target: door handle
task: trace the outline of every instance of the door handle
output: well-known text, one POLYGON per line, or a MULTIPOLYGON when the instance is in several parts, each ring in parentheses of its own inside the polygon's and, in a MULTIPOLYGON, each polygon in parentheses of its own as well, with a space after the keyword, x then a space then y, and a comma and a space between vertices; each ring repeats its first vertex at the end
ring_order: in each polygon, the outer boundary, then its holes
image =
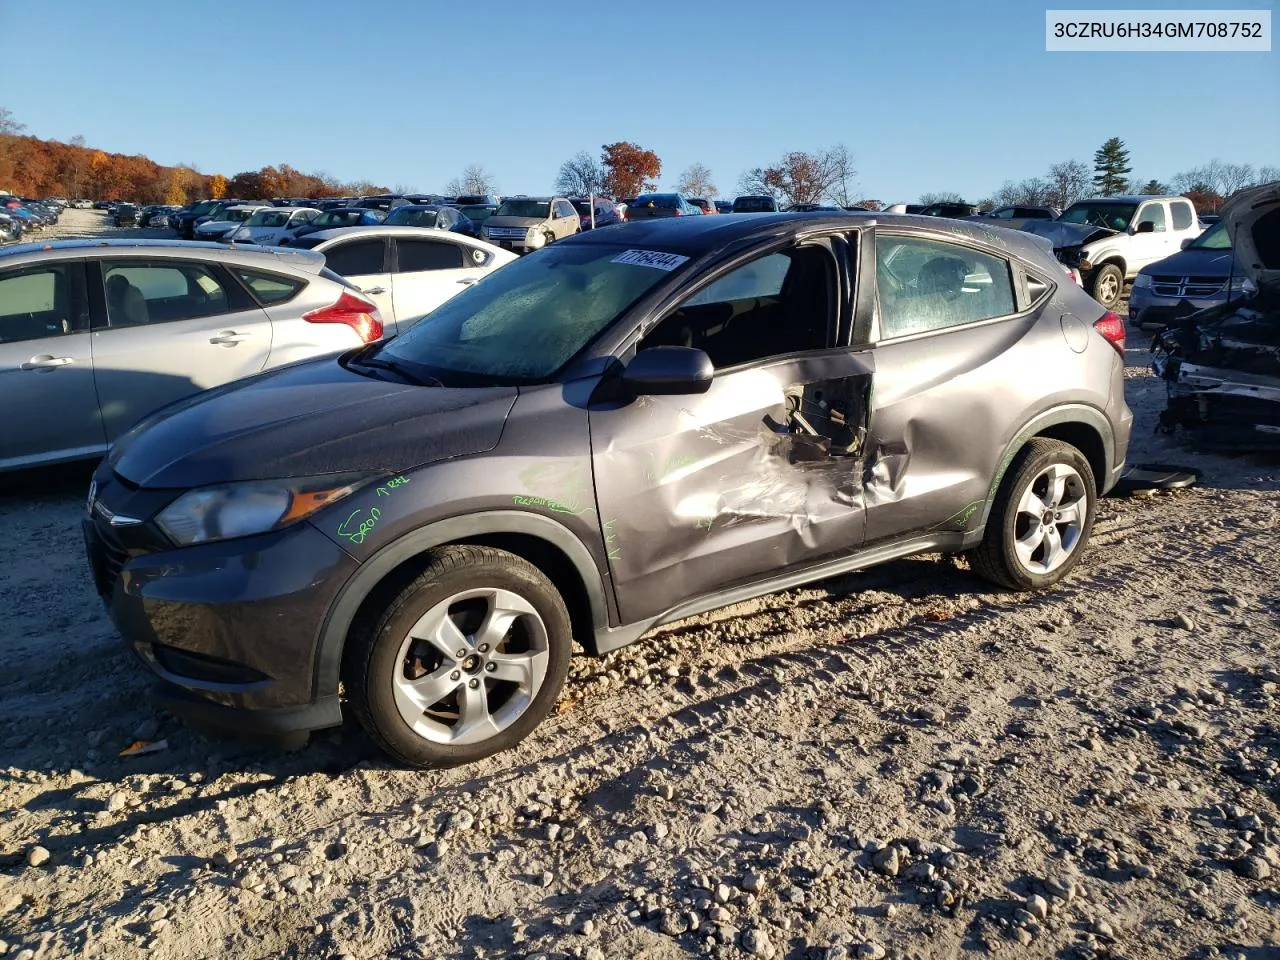
POLYGON ((374 287, 365 289, 360 292, 373 295, 378 295, 386 293, 385 287, 374 287))
POLYGON ((234 346, 240 342, 250 338, 252 334, 244 333, 238 333, 234 331, 224 331, 209 340, 210 344, 219 344, 227 346, 234 346))
POLYGON ((24 371, 50 371, 57 368, 73 364, 75 358, 67 357, 55 357, 48 355, 38 355, 20 365, 20 369, 24 371))

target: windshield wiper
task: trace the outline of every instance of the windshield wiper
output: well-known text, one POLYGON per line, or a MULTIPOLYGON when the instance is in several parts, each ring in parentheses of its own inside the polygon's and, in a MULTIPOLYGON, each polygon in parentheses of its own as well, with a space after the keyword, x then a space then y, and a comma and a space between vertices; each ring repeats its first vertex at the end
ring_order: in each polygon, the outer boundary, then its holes
POLYGON ((381 358, 377 356, 358 356, 352 359, 356 364, 371 368, 388 370, 416 385, 443 387, 443 382, 435 378, 414 373, 395 361, 381 358))

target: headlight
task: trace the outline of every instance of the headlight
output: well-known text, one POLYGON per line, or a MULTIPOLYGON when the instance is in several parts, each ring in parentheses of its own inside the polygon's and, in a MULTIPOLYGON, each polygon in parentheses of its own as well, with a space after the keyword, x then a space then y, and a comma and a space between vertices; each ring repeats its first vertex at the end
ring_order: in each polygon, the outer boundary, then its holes
POLYGON ((1137 289, 1150 287, 1152 284, 1152 276, 1143 273, 1139 273, 1133 280, 1132 285, 1133 289, 1137 289))
POLYGON ((1250 278, 1241 276, 1233 276, 1230 281, 1229 290, 1230 293, 1242 293, 1251 296, 1257 292, 1256 286, 1250 278))
POLYGON ((184 546, 264 533, 292 524, 350 495, 373 478, 363 475, 347 475, 234 483, 194 489, 181 496, 158 515, 156 523, 174 543, 184 546))
POLYGON ((527 235, 526 242, 529 246, 536 248, 542 246, 545 242, 545 236, 536 228, 530 228, 527 235))

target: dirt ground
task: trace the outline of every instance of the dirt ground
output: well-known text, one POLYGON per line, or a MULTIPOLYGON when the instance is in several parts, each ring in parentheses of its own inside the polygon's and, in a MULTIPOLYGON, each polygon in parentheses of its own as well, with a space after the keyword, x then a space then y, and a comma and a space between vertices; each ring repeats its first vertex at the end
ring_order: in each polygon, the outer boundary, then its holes
MULTIPOLYGON (((673 624, 605 660, 577 660, 560 711, 519 748, 469 768, 423 774, 391 768, 353 728, 324 733, 298 752, 203 738, 146 704, 146 677, 114 634, 89 583, 78 526, 89 469, 49 470, 2 482, 0 524, 11 533, 0 570, 0 660, 0 957, 309 958, 636 957, 939 958, 990 953, 1019 957, 1280 958, 1280 593, 1277 589, 1280 465, 1197 454, 1152 431, 1164 390, 1146 371, 1146 338, 1135 334, 1129 346, 1129 401, 1138 416, 1130 461, 1191 463, 1204 471, 1194 489, 1103 501, 1086 561, 1061 588, 1032 597, 994 592, 955 560, 931 556, 902 561, 673 624), (134 740, 165 740, 164 752, 124 759, 118 752, 134 740)), ((102 215, 70 211, 62 232, 95 232, 102 215)))

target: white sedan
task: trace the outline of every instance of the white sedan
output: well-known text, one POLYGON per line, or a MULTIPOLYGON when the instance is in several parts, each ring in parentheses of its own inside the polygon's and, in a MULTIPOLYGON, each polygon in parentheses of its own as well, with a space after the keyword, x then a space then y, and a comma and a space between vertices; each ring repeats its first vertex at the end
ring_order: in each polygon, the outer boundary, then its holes
POLYGON ((321 211, 315 208, 299 207, 266 207, 258 210, 247 220, 230 234, 227 239, 231 242, 240 243, 251 243, 263 245, 277 245, 279 240, 293 230, 309 222, 319 215, 321 211))
POLYGON ((364 296, 376 304, 389 333, 403 333, 420 318, 499 267, 516 259, 517 255, 486 242, 457 233, 428 228, 367 226, 322 230, 291 241, 291 248, 309 248, 325 254, 327 267, 359 287, 364 296))

